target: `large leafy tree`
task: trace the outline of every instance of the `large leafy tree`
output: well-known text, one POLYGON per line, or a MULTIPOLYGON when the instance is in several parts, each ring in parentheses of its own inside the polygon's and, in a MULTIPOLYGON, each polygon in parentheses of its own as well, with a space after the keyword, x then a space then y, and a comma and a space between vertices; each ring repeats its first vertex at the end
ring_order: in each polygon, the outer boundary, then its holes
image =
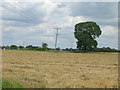
POLYGON ((85 22, 79 23, 75 25, 75 30, 74 34, 76 39, 78 40, 77 43, 77 47, 78 49, 84 51, 82 52, 90 51, 97 47, 98 43, 97 44, 96 38, 100 36, 102 32, 99 26, 94 22, 90 21, 91 22, 85 22))

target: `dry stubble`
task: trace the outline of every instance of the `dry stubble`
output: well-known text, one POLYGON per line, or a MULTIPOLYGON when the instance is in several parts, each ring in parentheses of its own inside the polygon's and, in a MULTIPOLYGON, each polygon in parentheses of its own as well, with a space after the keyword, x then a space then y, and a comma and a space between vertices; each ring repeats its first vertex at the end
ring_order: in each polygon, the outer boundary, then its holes
POLYGON ((26 87, 32 88, 37 87, 41 86, 39 85, 44 85, 49 88, 83 88, 81 87, 90 88, 105 88, 103 87, 112 88, 115 84, 117 87, 118 75, 118 71, 117 67, 118 63, 118 54, 112 53, 87 53, 68 53, 62 52, 64 53, 43 52, 25 51, 5 50, 4 50, 2 55, 3 59, 3 78, 12 80, 17 81, 21 83, 26 87))

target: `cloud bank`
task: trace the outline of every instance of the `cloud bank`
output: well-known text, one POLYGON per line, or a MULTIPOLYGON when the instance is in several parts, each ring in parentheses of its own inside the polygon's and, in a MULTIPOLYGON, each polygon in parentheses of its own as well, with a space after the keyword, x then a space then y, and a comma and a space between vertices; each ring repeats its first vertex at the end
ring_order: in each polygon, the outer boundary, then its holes
POLYGON ((74 29, 75 24, 81 22, 90 21, 94 21, 100 26, 103 33, 102 34, 99 39, 97 39, 99 44, 98 47, 104 47, 108 46, 114 48, 118 48, 118 36, 117 19, 118 15, 117 10, 117 3, 115 2, 89 2, 57 2, 53 2, 47 1, 45 2, 3 2, 0 8, 0 11, 2 11, 2 17, 1 21, 2 23, 0 26, 2 26, 3 37, 2 35, 3 43, 3 45, 8 45, 13 44, 22 45, 23 40, 24 41, 26 46, 27 45, 31 44, 36 45, 40 45, 41 47, 41 43, 45 42, 48 43, 49 47, 54 48, 55 36, 56 31, 53 27, 60 27, 58 39, 58 47, 62 48, 71 47, 71 41, 75 42, 73 44, 74 48, 76 48, 76 40, 73 35, 74 29))

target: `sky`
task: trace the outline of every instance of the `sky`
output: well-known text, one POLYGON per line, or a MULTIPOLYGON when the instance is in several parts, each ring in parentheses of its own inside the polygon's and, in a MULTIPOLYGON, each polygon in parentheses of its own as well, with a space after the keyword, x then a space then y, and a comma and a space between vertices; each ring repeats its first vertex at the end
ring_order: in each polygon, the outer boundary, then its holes
POLYGON ((97 23, 100 27, 102 31, 102 35, 97 39, 98 43, 98 47, 109 47, 118 49, 118 3, 116 2, 54 2, 47 0, 48 1, 40 2, 13 2, 2 2, 0 6, 0 11, 2 11, 0 22, 1 22, 0 27, 2 27, 2 45, 13 45, 11 44, 20 45, 34 45, 41 46, 43 42, 44 43, 47 43, 49 48, 54 48, 55 42, 55 37, 56 31, 55 27, 62 28, 59 31, 57 47, 64 48, 76 48, 76 40, 74 36, 74 28, 75 24, 82 22, 91 21, 93 21, 97 23))

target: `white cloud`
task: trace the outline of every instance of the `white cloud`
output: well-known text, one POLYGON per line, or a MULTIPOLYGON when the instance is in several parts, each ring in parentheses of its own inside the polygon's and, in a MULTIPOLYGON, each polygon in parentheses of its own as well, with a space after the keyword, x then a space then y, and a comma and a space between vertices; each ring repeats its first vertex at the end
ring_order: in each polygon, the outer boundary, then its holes
MULTIPOLYGON (((94 20, 95 19, 88 17, 90 16, 81 16, 81 14, 79 14, 75 16, 72 16, 69 14, 73 13, 70 8, 70 7, 65 6, 61 7, 58 7, 58 5, 62 5, 62 3, 57 3, 51 2, 48 0, 47 2, 37 3, 20 3, 18 2, 14 3, 10 3, 14 6, 17 6, 18 3, 21 6, 23 6, 24 9, 20 8, 20 7, 16 8, 10 7, 12 9, 5 10, 4 13, 4 17, 8 19, 4 20, 3 21, 3 32, 4 36, 3 37, 3 41, 8 44, 9 44, 12 42, 18 43, 20 44, 22 43, 21 40, 26 42, 26 44, 31 43, 29 44, 34 44, 36 41, 36 44, 40 44, 41 43, 46 42, 51 46, 53 47, 54 46, 55 36, 56 30, 52 28, 56 27, 60 27, 62 29, 58 32, 61 34, 58 38, 58 44, 63 48, 69 47, 70 46, 70 42, 74 40, 75 42, 74 34, 73 36, 74 29, 74 25, 77 23, 81 22, 94 20), (37 21, 37 23, 34 22, 37 21), (34 17, 36 18, 33 18, 34 17)), ((117 32, 117 28, 113 26, 107 25, 108 26, 104 26, 100 29, 102 29, 103 33, 101 36, 101 37, 108 36, 116 36, 117 32)), ((91 3, 92 7, 96 7, 96 5, 95 3, 91 3)), ((77 8, 76 11, 77 13, 79 10, 79 8, 77 8)), ((103 42, 105 40, 101 39, 102 41, 100 42, 103 42)), ((74 3, 73 6, 71 7, 74 7, 74 3)), ((103 21, 104 23, 104 20, 100 20, 103 21)), ((110 22, 109 19, 108 22, 110 22)), ((83 10, 84 12, 84 7, 83 10)), ((69 4, 68 2, 67 4, 69 4)), ((74 45, 75 47, 75 44, 74 45)))
POLYGON ((62 23, 61 27, 75 27, 73 26, 77 23, 88 21, 91 20, 87 17, 81 16, 74 16, 76 17, 71 16, 68 16, 64 17, 64 18, 66 22, 62 23))
POLYGON ((104 26, 102 29, 102 33, 103 35, 112 36, 117 36, 118 34, 118 27, 108 26, 104 26))
POLYGON ((97 39, 98 43, 98 47, 109 47, 118 49, 118 27, 110 26, 103 26, 102 28, 101 26, 102 33, 100 37, 100 38, 97 39))

